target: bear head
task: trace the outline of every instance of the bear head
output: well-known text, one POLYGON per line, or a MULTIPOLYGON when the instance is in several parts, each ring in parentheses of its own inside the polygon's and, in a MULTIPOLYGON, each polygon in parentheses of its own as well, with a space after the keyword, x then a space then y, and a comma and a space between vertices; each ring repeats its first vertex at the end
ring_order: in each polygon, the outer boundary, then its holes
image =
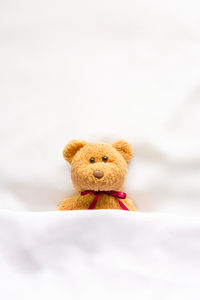
POLYGON ((131 158, 133 153, 132 148, 126 141, 122 140, 117 141, 112 144, 100 143, 88 143, 82 140, 71 140, 65 147, 63 151, 63 155, 66 161, 68 161, 71 165, 71 176, 73 184, 76 190, 80 192, 87 190, 102 191, 120 191, 124 182, 126 176, 128 163, 131 158))

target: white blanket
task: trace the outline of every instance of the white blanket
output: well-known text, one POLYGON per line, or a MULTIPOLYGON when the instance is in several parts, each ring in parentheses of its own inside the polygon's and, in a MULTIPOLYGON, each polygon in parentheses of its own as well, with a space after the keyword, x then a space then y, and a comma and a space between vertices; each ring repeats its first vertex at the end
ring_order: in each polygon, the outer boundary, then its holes
POLYGON ((200 220, 187 217, 175 217, 159 214, 134 213, 121 211, 107 210, 88 211, 27 213, 10 213, 5 211, 0 213, 0 262, 1 266, 0 279, 2 299, 92 299, 172 299, 199 299, 200 295, 199 279, 200 275, 200 245, 199 241, 200 231, 200 220))
POLYGON ((117 1, 111 0, 100 1, 36 0, 19 1, 1 0, 0 5, 0 243, 0 298, 7 300, 18 299, 57 299, 89 298, 160 299, 200 299, 199 281, 200 257, 200 143, 199 139, 200 115, 200 5, 198 0, 132 0, 117 1), (104 141, 110 143, 119 138, 127 139, 134 147, 134 158, 130 164, 124 190, 134 202, 138 210, 136 214, 118 211, 107 211, 55 212, 59 202, 73 193, 69 167, 62 157, 62 149, 71 138, 80 138, 89 141, 104 141))

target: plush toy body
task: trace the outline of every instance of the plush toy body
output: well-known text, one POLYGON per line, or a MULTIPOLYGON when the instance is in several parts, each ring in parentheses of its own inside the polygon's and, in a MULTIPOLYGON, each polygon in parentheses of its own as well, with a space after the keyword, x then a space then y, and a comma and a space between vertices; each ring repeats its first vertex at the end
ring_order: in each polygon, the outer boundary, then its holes
POLYGON ((132 147, 126 142, 121 140, 114 143, 112 145, 104 143, 87 143, 81 140, 74 140, 67 144, 63 151, 64 158, 71 164, 71 177, 75 188, 79 194, 81 195, 75 198, 68 198, 63 200, 57 210, 98 209, 119 209, 135 211, 136 210, 131 201, 126 198, 126 194, 121 191, 126 176, 128 163, 132 156, 132 147))

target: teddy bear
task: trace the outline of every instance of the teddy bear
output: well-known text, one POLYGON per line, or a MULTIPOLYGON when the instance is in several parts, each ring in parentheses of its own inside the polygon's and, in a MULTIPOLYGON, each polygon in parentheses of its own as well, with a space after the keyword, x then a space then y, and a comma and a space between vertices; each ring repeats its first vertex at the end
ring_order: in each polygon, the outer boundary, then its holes
POLYGON ((79 195, 78 196, 65 199, 61 202, 57 210, 69 210, 92 209, 119 209, 132 211, 136 211, 136 209, 132 202, 128 200, 125 193, 121 191, 126 176, 128 164, 132 156, 133 152, 131 145, 122 139, 110 144, 99 142, 92 142, 88 143, 83 140, 71 140, 65 147, 63 151, 63 155, 66 161, 71 164, 71 178, 74 186, 79 195))

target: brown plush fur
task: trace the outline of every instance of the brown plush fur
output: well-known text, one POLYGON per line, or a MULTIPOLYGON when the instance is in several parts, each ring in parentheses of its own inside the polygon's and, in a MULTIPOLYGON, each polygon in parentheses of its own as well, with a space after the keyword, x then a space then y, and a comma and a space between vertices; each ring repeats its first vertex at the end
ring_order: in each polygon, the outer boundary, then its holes
MULTIPOLYGON (((126 176, 128 163, 132 156, 132 147, 125 141, 119 140, 112 144, 112 145, 104 143, 87 143, 82 140, 73 140, 67 144, 63 151, 63 156, 71 165, 71 176, 74 187, 79 193, 86 190, 103 191, 122 191, 122 187, 126 176), (94 171, 100 171, 105 175, 99 179, 94 176, 94 171), (105 156, 109 159, 105 162, 101 159, 105 156), (91 163, 90 158, 95 159, 95 162, 91 163)), ((88 209, 94 198, 94 195, 89 194, 75 198, 69 198, 63 200, 58 208, 58 210, 88 209)), ((117 200, 113 196, 102 194, 99 198, 95 208, 98 209, 121 209, 121 208, 117 200)), ((134 206, 130 200, 124 199, 122 202, 127 206, 129 210, 136 210, 134 206)))

